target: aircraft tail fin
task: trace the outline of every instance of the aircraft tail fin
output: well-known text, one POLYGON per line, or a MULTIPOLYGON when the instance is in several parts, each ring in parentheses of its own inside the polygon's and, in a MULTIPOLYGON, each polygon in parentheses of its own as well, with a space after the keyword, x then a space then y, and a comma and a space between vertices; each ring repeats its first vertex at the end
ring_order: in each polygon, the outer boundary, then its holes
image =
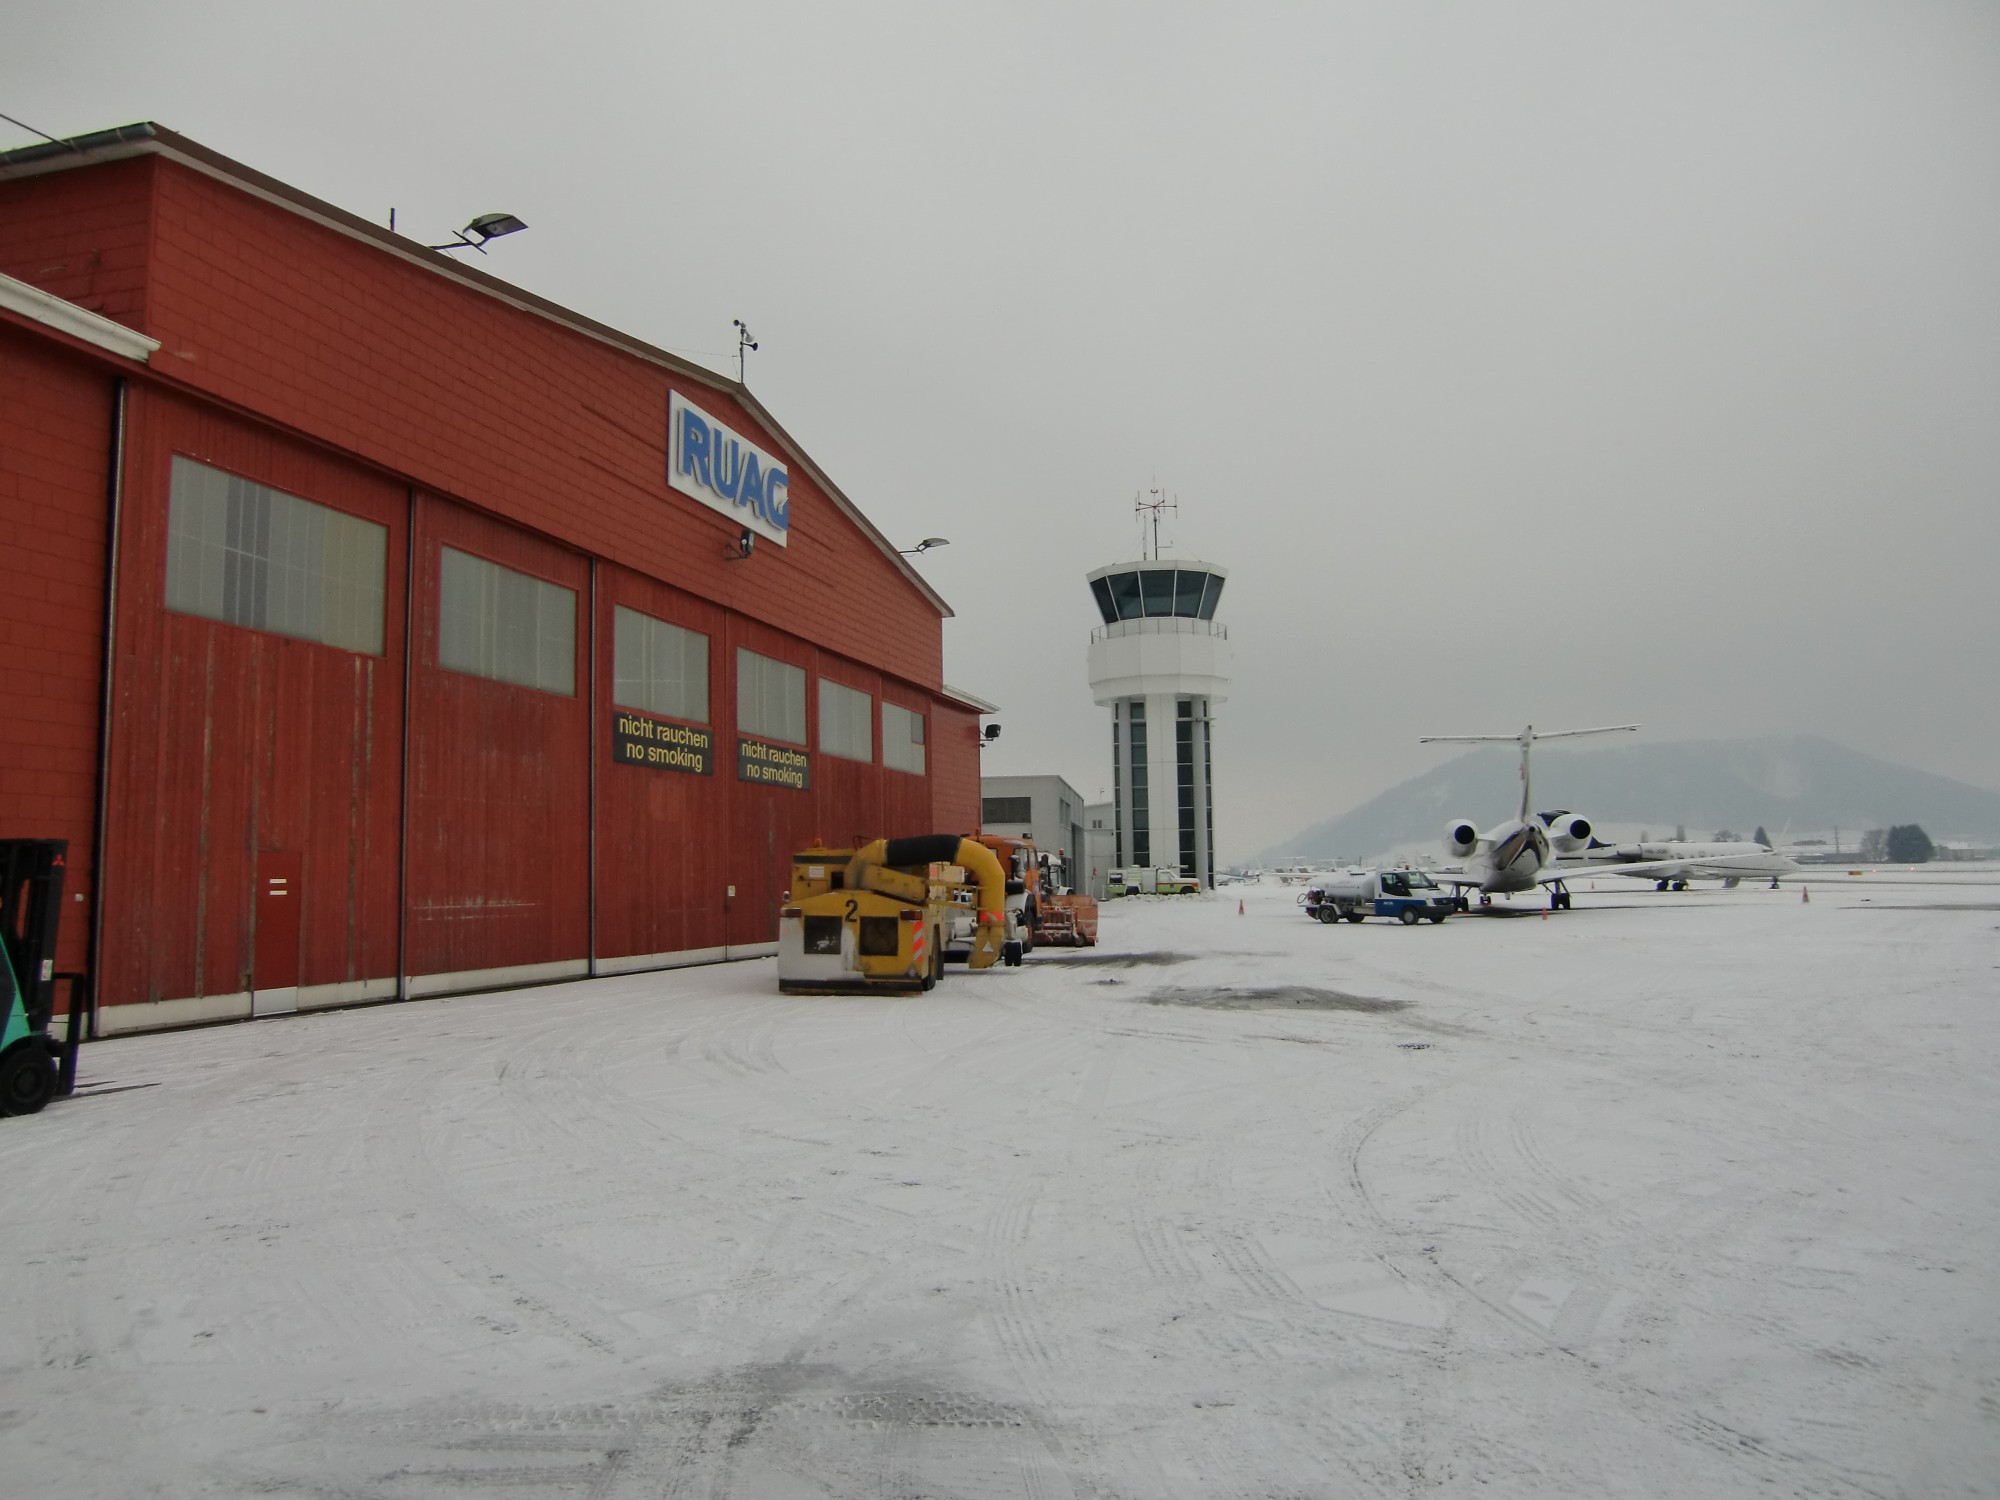
POLYGON ((1565 738, 1639 730, 1639 724, 1623 724, 1562 731, 1536 731, 1531 724, 1517 734, 1495 735, 1455 735, 1419 737, 1419 743, 1518 743, 1521 752, 1520 769, 1521 797, 1518 818, 1524 824, 1532 817, 1531 802, 1530 750, 1533 742, 1544 739, 1565 738))

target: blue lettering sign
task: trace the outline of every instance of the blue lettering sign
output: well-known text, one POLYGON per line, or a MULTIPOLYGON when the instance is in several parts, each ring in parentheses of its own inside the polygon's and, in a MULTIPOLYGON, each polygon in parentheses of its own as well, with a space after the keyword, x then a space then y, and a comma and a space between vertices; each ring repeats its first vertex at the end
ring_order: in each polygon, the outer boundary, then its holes
POLYGON ((702 412, 677 391, 669 392, 669 455, 667 476, 670 486, 783 546, 789 526, 789 476, 782 462, 708 413, 702 412))
POLYGON ((710 429, 701 416, 692 408, 684 408, 682 414, 681 453, 681 473, 695 474, 702 485, 710 485, 710 429))
POLYGON ((742 467, 741 462, 741 451, 737 440, 732 437, 728 442, 728 462, 726 479, 722 442, 719 437, 716 443, 710 487, 718 494, 734 502, 739 496, 742 467))

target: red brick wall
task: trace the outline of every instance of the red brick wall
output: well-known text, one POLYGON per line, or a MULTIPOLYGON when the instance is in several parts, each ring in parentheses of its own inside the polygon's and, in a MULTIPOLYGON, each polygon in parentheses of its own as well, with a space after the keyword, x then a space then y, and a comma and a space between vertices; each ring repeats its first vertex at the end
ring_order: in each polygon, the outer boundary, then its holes
POLYGON ((446 973, 583 958, 588 953, 588 559, 474 513, 427 496, 420 499, 416 561, 409 877, 408 962, 412 974, 446 973), (446 545, 560 585, 577 594, 575 692, 567 696, 443 669, 438 664, 441 547, 446 545))
POLYGON ((390 482, 260 427, 137 385, 129 406, 106 892, 115 918, 107 927, 98 995, 106 1004, 238 993, 250 987, 257 854, 268 849, 303 854, 300 984, 313 985, 394 975, 396 968, 396 878, 400 803, 404 490, 390 482), (168 611, 164 606, 169 469, 175 452, 389 528, 384 654, 369 656, 168 611))
POLYGON ((929 727, 932 742, 926 757, 933 797, 934 820, 937 831, 973 835, 981 830, 978 714, 939 702, 933 705, 929 727))
MULTIPOLYGON (((108 892, 113 907, 99 994, 108 1003, 240 992, 256 966, 255 889, 259 853, 294 850, 304 858, 300 982, 308 986, 395 974, 399 900, 407 900, 407 972, 418 975, 583 957, 589 945, 591 731, 596 718, 598 945, 602 957, 769 941, 787 856, 812 841, 978 828, 977 717, 936 702, 942 628, 933 607, 793 464, 791 545, 724 562, 736 525, 666 487, 667 372, 180 168, 143 159, 0 185, 0 266, 162 338, 155 366, 190 392, 136 377, 127 460, 108 892), (175 452, 380 523, 390 530, 385 653, 372 658, 166 611, 164 585, 169 469, 175 452), (579 593, 577 694, 566 698, 442 671, 436 666, 438 548, 444 542, 561 583, 579 593), (710 635, 714 775, 691 778, 611 761, 612 607, 621 602, 710 635), (735 650, 740 644, 805 669, 814 785, 806 794, 736 781, 735 650), (877 706, 875 763, 845 762, 818 751, 817 678, 865 690, 877 706), (408 479, 419 482, 408 893, 399 888, 408 479), (881 767, 879 705, 887 699, 926 715, 928 776, 881 767), (589 553, 598 553, 597 697, 590 698, 589 553), (200 399, 204 392, 271 418, 269 424, 200 399)), ((27 333, 0 334, 0 531, 9 559, 5 638, 0 685, 38 711, 0 720, 0 831, 59 832, 86 855, 71 883, 85 882, 94 790, 105 482, 111 379, 27 333)), ((773 451, 779 445, 724 394, 687 382, 689 398, 773 451)), ((82 966, 84 922, 65 928, 64 963, 82 966)))
POLYGON ((90 922, 91 888, 103 620, 108 457, 113 409, 112 378, 34 338, 0 324, 0 556, 7 560, 0 586, 0 836, 68 839, 67 893, 59 933, 58 966, 84 970, 90 922))
POLYGON ((427 270, 173 164, 160 167, 147 329, 165 344, 157 361, 175 376, 414 478, 417 482, 677 587, 810 634, 828 650, 915 681, 935 685, 941 675, 941 631, 935 610, 795 464, 790 466, 790 546, 761 545, 749 562, 724 562, 736 523, 667 488, 666 414, 669 385, 769 450, 779 447, 729 397, 427 270))
POLYGON ((881 765, 880 706, 885 700, 928 713, 927 694, 621 569, 599 570, 598 953, 610 957, 769 941, 790 855, 816 838, 830 845, 932 832, 931 781, 881 765), (621 604, 711 637, 709 727, 714 739, 715 772, 708 777, 618 764, 612 752, 614 609, 621 604), (805 793, 748 784, 736 780, 736 649, 739 645, 801 666, 807 674, 807 745, 811 760, 811 789, 805 793), (818 682, 823 677, 869 694, 875 742, 868 764, 820 751, 818 682))
POLYGON ((719 947, 724 941, 725 838, 735 774, 733 664, 719 647, 727 632, 727 613, 714 605, 613 565, 599 567, 597 755, 598 833, 597 837, 598 954, 609 957, 719 947), (613 759, 614 608, 621 605, 709 637, 709 708, 706 722, 713 739, 713 771, 706 776, 619 764, 613 759))
POLYGON ((138 159, 0 183, 0 272, 138 329, 144 328, 154 162, 138 159))

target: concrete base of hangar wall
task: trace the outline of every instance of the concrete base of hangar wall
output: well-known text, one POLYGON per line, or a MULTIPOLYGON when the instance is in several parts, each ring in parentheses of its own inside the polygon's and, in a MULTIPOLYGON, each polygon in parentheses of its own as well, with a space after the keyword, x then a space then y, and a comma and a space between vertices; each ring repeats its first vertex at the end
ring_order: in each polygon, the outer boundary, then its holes
POLYGON ((224 1021, 251 1018, 252 997, 249 991, 229 994, 202 996, 101 1007, 97 1015, 97 1035, 101 1037, 193 1026, 224 1021))
MULTIPOLYGON (((584 959, 409 977, 405 987, 406 998, 414 1000, 524 987, 598 977, 608 977, 775 956, 778 946, 775 941, 599 959, 594 964, 584 959)), ((101 1038, 253 1019, 253 996, 249 991, 109 1006, 98 1011, 96 1034, 101 1038)), ((393 977, 298 987, 295 1011, 306 1012, 396 1001, 398 983, 393 977)), ((67 1017, 55 1017, 50 1024, 51 1036, 66 1036, 67 1017)))
POLYGON ((407 981, 406 992, 411 999, 536 985, 589 977, 589 960, 578 959, 427 975, 411 975, 407 981))

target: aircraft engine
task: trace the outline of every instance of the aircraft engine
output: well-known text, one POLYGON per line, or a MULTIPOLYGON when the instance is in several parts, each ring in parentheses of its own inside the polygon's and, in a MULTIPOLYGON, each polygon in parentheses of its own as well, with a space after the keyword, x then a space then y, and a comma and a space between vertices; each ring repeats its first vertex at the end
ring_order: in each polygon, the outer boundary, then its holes
POLYGON ((1565 854, 1577 853, 1588 847, 1594 827, 1588 818, 1574 813, 1564 813, 1552 819, 1549 825, 1551 843, 1558 852, 1565 854))
POLYGON ((1443 838, 1443 847, 1453 858, 1464 859, 1475 851, 1479 837, 1477 828, 1468 819, 1460 818, 1454 820, 1446 829, 1443 838))

